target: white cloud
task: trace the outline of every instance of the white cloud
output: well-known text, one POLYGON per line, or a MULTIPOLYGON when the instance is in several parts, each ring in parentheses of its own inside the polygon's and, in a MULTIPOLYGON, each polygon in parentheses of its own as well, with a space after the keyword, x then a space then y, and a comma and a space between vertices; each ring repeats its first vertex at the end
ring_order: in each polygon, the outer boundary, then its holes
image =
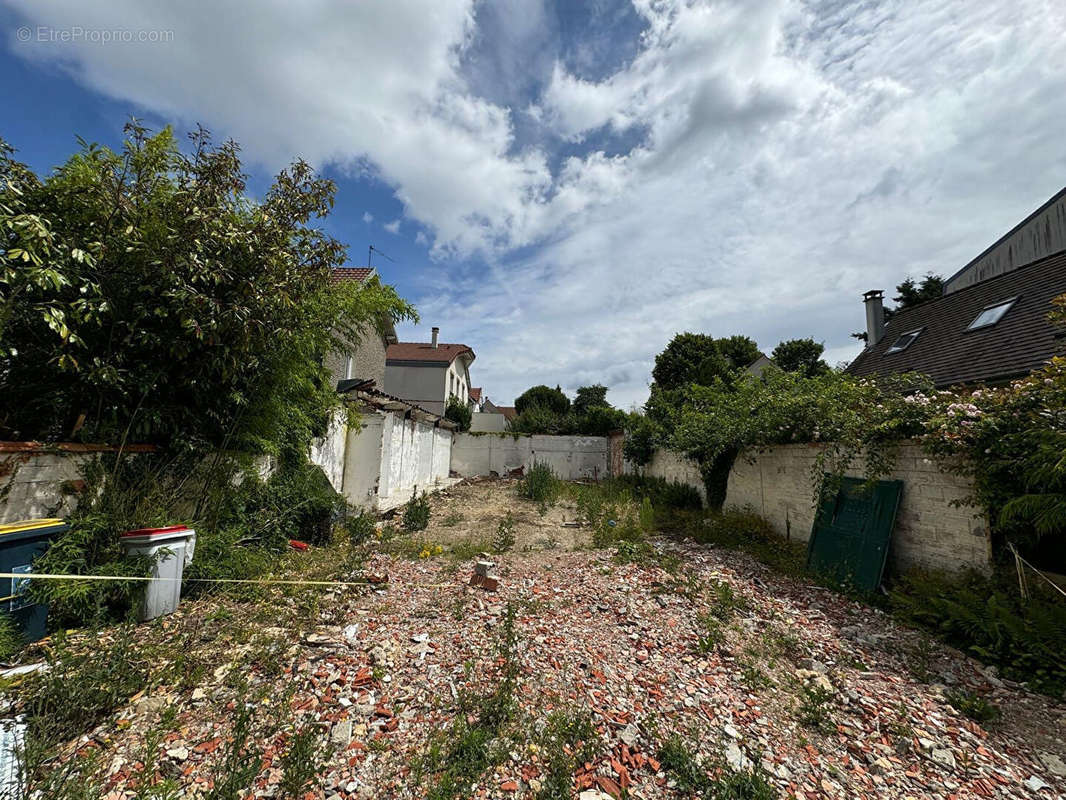
POLYGON ((369 224, 373 222, 374 216, 369 212, 364 212, 362 216, 364 223, 369 224))
POLYGON ((798 0, 722 0, 706 3, 633 0, 646 25, 636 57, 597 83, 571 73, 562 61, 544 64, 556 35, 546 4, 511 1, 486 38, 473 0, 292 4, 274 0, 249 7, 192 2, 176 6, 119 0, 106 4, 4 0, 36 25, 174 29, 172 44, 105 48, 97 44, 20 46, 16 52, 63 62, 87 85, 186 121, 201 121, 241 142, 246 153, 272 167, 297 155, 369 172, 390 184, 437 259, 454 260, 447 271, 428 268, 418 281, 423 319, 476 347, 475 381, 501 402, 533 383, 608 382, 619 405, 644 396, 653 356, 680 329, 753 335, 767 351, 782 338, 812 335, 826 342, 832 361, 856 352, 848 334, 862 326, 861 292, 931 270, 950 274, 1063 185, 1066 163, 1062 143, 1065 11, 1047 0, 904 0, 809 3, 798 0), (497 37, 503 58, 469 58, 497 37), (488 260, 490 270, 465 266, 470 254, 488 260))
POLYGON ((400 229, 401 219, 396 219, 392 221, 383 225, 384 230, 392 234, 398 234, 400 229))

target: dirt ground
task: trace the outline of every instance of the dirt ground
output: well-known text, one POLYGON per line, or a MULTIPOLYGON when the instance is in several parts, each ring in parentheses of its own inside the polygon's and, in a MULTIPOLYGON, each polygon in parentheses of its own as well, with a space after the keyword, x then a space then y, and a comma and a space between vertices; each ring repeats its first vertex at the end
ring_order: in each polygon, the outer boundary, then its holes
POLYGON ((547 550, 574 550, 586 548, 592 543, 588 530, 577 527, 578 512, 575 503, 563 496, 550 506, 542 506, 517 496, 519 480, 515 478, 475 479, 468 480, 430 496, 432 512, 429 527, 418 535, 425 540, 441 544, 445 550, 464 544, 484 544, 483 549, 488 549, 500 523, 510 514, 514 525, 515 552, 533 552, 547 550))
POLYGON ((185 680, 157 686, 71 746, 70 751, 100 750, 108 767, 106 798, 137 798, 146 729, 167 725, 158 753, 157 777, 176 780, 180 797, 203 797, 215 780, 232 732, 238 674, 257 694, 260 709, 282 709, 291 721, 260 736, 262 767, 249 797, 280 797, 286 748, 299 725, 315 725, 331 743, 313 798, 425 797, 440 774, 418 775, 417 764, 435 742, 447 753, 463 725, 476 725, 476 714, 460 707, 460 697, 498 692, 508 664, 514 662, 516 714, 492 739, 501 753, 459 798, 546 798, 554 763, 542 736, 549 713, 591 718, 599 751, 566 777, 581 800, 691 798, 663 758, 660 745, 674 733, 707 774, 758 767, 780 798, 1049 798, 1066 796, 1066 706, 1001 679, 975 661, 901 627, 879 610, 772 572, 743 553, 655 538, 650 560, 619 564, 611 551, 589 549, 588 531, 568 526, 577 511, 562 501, 542 515, 534 503, 517 498, 515 480, 483 480, 456 486, 433 498, 430 526, 417 537, 441 544, 442 554, 424 557, 378 551, 357 572, 388 581, 367 587, 340 587, 313 595, 285 592, 268 605, 218 597, 185 604, 165 622, 139 627, 140 635, 179 642, 191 653, 202 647, 204 665, 185 680), (515 521, 515 548, 494 558, 501 587, 492 593, 468 586, 474 559, 455 557, 489 540, 508 511, 515 521), (952 690, 977 692, 1001 710, 1001 719, 983 724, 967 719, 947 701, 952 690), (499 649, 510 607, 515 613, 513 647, 505 658, 499 649), (669 573, 669 555, 683 566, 669 573))

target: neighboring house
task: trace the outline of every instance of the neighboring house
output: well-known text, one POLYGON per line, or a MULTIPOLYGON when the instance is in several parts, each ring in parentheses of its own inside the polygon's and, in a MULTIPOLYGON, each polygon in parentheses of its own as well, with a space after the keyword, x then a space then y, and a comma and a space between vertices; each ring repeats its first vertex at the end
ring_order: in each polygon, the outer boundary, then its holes
POLYGON ((761 378, 766 369, 775 363, 767 356, 760 352, 758 357, 745 368, 746 372, 758 378, 761 378))
POLYGON ((898 312, 885 324, 880 289, 865 293, 868 346, 847 368, 847 372, 858 376, 916 371, 930 376, 939 388, 958 384, 999 383, 1024 375, 1044 365, 1051 357, 1064 351, 1062 333, 1047 319, 1053 298, 1066 292, 1066 250, 947 293, 938 298, 898 312))
POLYGON ((470 374, 469 368, 475 357, 474 351, 464 344, 438 342, 439 328, 433 327, 431 343, 397 342, 389 345, 386 352, 384 383, 384 391, 436 414, 444 414, 448 399, 455 396, 465 403, 469 401, 470 374))
MULTIPOLYGON (((373 380, 379 388, 384 386, 386 367, 386 350, 389 345, 396 342, 395 330, 390 320, 383 333, 377 330, 367 330, 351 353, 333 352, 326 357, 326 366, 330 369, 334 385, 346 380, 373 380)), ((349 281, 353 281, 360 285, 379 279, 375 269, 371 267, 348 267, 331 270, 330 285, 336 285, 349 281)))
POLYGON ((943 294, 949 294, 1066 250, 1066 189, 1065 187, 960 270, 945 281, 943 294))
POLYGON ((471 387, 469 390, 469 402, 472 411, 477 412, 481 411, 483 399, 482 387, 471 387))
POLYGON ((508 423, 514 420, 517 415, 517 411, 515 407, 511 406, 499 406, 495 404, 489 399, 485 398, 482 407, 482 411, 486 413, 493 413, 502 414, 508 423))

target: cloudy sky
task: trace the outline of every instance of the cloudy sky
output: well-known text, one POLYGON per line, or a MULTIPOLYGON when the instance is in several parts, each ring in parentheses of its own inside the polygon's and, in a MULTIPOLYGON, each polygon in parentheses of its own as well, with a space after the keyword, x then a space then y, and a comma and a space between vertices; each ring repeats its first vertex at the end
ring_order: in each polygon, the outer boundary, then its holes
POLYGON ((1036 0, 829 0, 732 0, 720 2, 527 0, 257 0, 253 2, 134 0, 0 0, 0 133, 40 172, 65 159, 78 137, 114 145, 129 114, 185 132, 198 122, 242 145, 255 193, 294 156, 307 159, 339 183, 338 208, 325 227, 351 246, 351 263, 364 264, 369 243, 391 256, 374 264, 421 311, 422 323, 400 332, 403 339, 427 338, 430 325, 477 350, 473 381, 500 403, 535 383, 607 384, 612 402, 625 407, 644 400, 654 355, 680 330, 749 335, 768 351, 783 338, 812 336, 825 343, 831 362, 849 359, 858 349, 848 333, 863 328, 861 293, 930 271, 951 274, 1066 183, 1066 4, 1036 0))

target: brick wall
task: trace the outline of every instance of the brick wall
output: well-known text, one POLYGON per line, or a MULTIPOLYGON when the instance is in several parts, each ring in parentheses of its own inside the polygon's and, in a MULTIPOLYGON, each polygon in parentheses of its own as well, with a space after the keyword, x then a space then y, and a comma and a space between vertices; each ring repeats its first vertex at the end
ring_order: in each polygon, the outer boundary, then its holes
MULTIPOLYGON (((949 470, 945 471, 927 457, 918 443, 900 445, 895 470, 888 478, 903 480, 904 485, 890 552, 890 567, 898 571, 927 568, 955 571, 970 567, 987 568, 990 556, 988 526, 981 509, 959 504, 970 494, 971 486, 969 479, 949 470)), ((818 451, 818 445, 795 444, 747 451, 738 458, 730 475, 726 503, 730 506, 750 506, 772 523, 779 533, 801 541, 808 541, 814 517, 812 471, 818 451)), ((863 476, 863 464, 858 462, 848 475, 863 476)))

